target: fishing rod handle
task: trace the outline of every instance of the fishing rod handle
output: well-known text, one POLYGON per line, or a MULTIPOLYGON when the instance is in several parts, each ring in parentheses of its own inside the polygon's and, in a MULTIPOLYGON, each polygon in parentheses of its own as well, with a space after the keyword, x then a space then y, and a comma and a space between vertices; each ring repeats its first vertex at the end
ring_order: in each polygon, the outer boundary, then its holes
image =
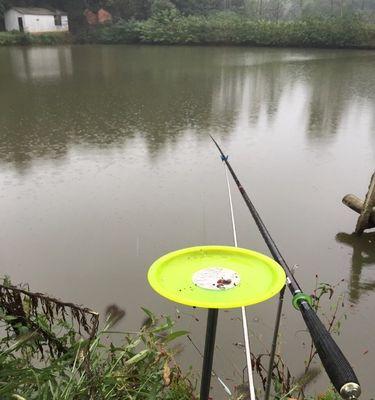
POLYGON ((322 363, 332 383, 343 399, 348 400, 354 400, 358 399, 361 393, 361 389, 357 378, 351 366, 330 334, 309 304, 305 301, 301 301, 299 304, 299 308, 302 314, 322 363))

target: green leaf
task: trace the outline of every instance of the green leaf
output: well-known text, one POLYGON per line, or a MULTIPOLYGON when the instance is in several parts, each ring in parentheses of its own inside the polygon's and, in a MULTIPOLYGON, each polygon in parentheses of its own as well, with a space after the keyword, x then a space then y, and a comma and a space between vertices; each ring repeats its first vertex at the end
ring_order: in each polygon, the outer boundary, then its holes
POLYGON ((138 337, 137 339, 133 341, 127 345, 126 346, 126 350, 128 351, 138 346, 141 341, 140 337, 139 339, 138 337))
POLYGON ((183 330, 179 331, 177 331, 172 333, 165 338, 164 342, 166 343, 176 339, 177 338, 181 336, 183 336, 189 334, 189 331, 183 330))
POLYGON ((5 316, 7 315, 3 316, 3 319, 7 322, 9 322, 19 319, 19 317, 11 316, 5 316))
POLYGON ((155 333, 161 332, 170 328, 172 327, 167 323, 164 324, 159 326, 153 329, 152 332, 155 333))
POLYGON ((156 319, 155 318, 154 314, 149 310, 145 308, 141 307, 141 308, 150 319, 152 323, 152 325, 155 324, 156 319))
POLYGON ((126 365, 131 365, 137 363, 146 357, 150 351, 149 349, 145 349, 140 352, 125 362, 126 365))

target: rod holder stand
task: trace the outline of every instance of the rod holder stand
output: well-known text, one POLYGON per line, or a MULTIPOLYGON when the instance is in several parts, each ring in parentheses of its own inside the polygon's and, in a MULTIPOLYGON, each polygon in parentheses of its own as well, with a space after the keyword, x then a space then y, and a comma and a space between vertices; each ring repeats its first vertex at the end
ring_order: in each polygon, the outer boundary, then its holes
POLYGON ((206 332, 205 344, 202 371, 202 375, 200 393, 200 400, 209 400, 210 385, 212 373, 213 359, 214 355, 216 332, 218 316, 218 309, 208 309, 206 332))

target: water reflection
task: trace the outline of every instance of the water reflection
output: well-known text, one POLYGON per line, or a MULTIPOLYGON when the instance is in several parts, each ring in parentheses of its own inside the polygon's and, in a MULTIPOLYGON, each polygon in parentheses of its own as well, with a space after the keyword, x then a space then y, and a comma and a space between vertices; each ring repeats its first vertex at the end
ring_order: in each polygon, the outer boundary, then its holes
POLYGON ((154 157, 167 146, 176 142, 187 131, 203 138, 208 131, 227 136, 237 131, 256 132, 280 131, 284 128, 295 131, 296 139, 306 137, 320 144, 322 137, 333 137, 339 130, 357 129, 359 124, 363 124, 363 130, 370 131, 375 122, 372 110, 375 104, 375 81, 372 70, 375 59, 375 52, 349 52, 260 49, 212 48, 172 48, 119 46, 63 47, 1 49, 0 56, 0 117, 1 133, 0 160, 14 164, 20 170, 26 169, 35 158, 46 157, 53 159, 64 157, 71 146, 81 143, 99 147, 122 146, 131 138, 140 137, 145 140, 150 156, 154 157))
POLYGON ((45 81, 61 79, 68 76, 72 75, 73 71, 71 51, 70 47, 61 46, 63 47, 40 47, 26 48, 22 47, 12 48, 9 51, 13 71, 16 77, 21 80, 35 81, 45 81))
MULTIPOLYGON (((374 92, 375 88, 374 79, 370 76, 365 63, 362 62, 361 58, 343 56, 338 59, 333 58, 328 60, 318 60, 308 65, 308 77, 310 89, 309 123, 308 134, 313 139, 318 137, 335 135, 345 121, 345 117, 349 114, 355 113, 354 110, 358 108, 358 103, 367 102, 370 109, 374 107, 374 92)), ((370 125, 374 126, 374 120, 372 115, 370 125)), ((374 62, 375 58, 373 58, 368 61, 374 62)))
POLYGON ((351 247, 353 251, 352 256, 352 261, 350 278, 349 283, 349 294, 351 302, 356 303, 359 301, 361 295, 366 292, 375 290, 375 280, 367 277, 363 277, 364 274, 363 267, 375 266, 375 254, 374 250, 375 238, 375 232, 371 232, 369 233, 363 233, 360 237, 356 234, 338 233, 336 237, 337 241, 351 247))

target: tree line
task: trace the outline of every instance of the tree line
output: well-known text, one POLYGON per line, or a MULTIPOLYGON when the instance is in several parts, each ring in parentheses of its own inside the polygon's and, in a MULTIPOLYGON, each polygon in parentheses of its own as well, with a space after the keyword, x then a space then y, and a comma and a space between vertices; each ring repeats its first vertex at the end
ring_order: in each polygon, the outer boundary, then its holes
POLYGON ((160 10, 175 9, 183 15, 205 15, 219 11, 229 11, 243 14, 250 18, 271 20, 275 21, 296 19, 309 16, 341 16, 353 14, 360 14, 368 19, 373 19, 375 12, 375 0, 370 0, 0 0, 0 24, 5 10, 13 6, 36 7, 44 7, 64 10, 69 13, 71 28, 77 28, 84 25, 83 12, 86 8, 95 11, 103 7, 110 12, 115 20, 128 20, 132 19, 145 20, 160 10))

